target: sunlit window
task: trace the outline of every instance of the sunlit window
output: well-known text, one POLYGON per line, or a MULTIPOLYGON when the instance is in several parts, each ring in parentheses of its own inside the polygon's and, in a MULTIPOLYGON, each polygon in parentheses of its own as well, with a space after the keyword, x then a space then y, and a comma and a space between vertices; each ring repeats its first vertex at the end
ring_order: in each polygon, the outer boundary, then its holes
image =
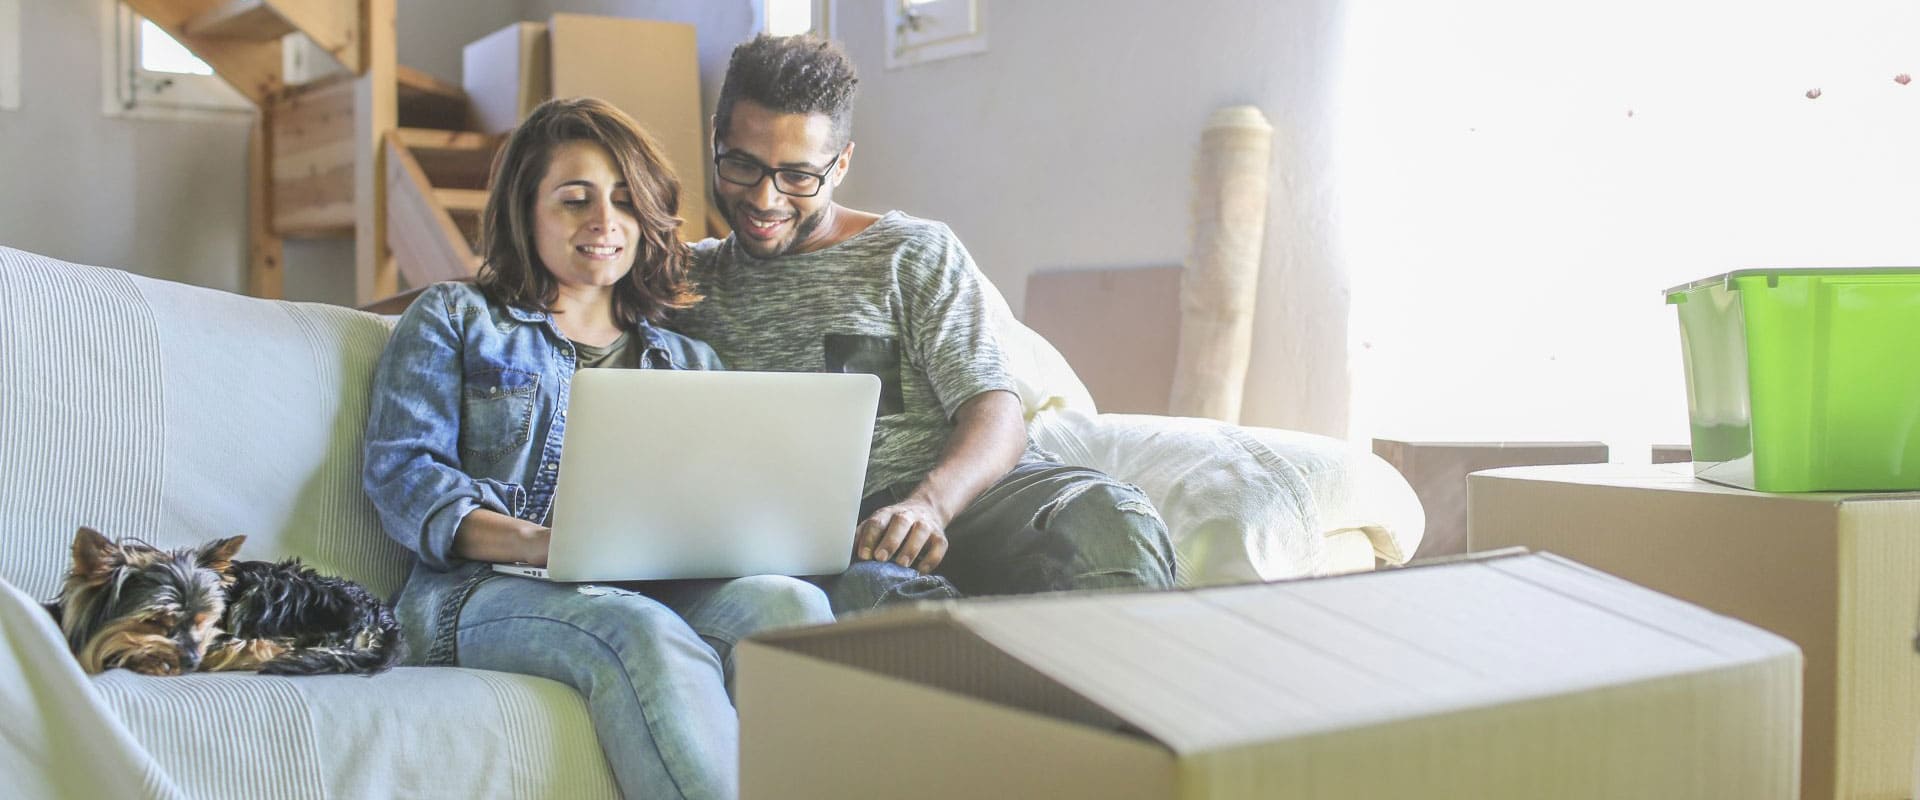
POLYGON ((828 22, 831 0, 766 0, 766 33, 777 36, 796 35, 810 32, 829 37, 831 32, 828 22))
POLYGON ((782 36, 804 33, 812 29, 812 0, 769 0, 767 7, 767 32, 773 35, 782 36))
POLYGON ((149 20, 141 19, 139 34, 140 69, 154 72, 197 75, 214 75, 213 70, 203 61, 198 58, 149 20))
POLYGON ((1815 15, 1790 5, 1629 0, 1580 7, 1527 0, 1387 1, 1353 4, 1344 31, 1333 146, 1340 224, 1338 247, 1351 280, 1350 355, 1354 435, 1428 440, 1599 439, 1613 445, 1615 460, 1646 462, 1648 443, 1686 443, 1688 424, 1677 319, 1661 290, 1740 268, 1919 265, 1920 151, 1913 146, 1920 127, 1920 5, 1908 0, 1866 0, 1825 6, 1815 15))
POLYGON ((252 110, 252 104, 234 89, 207 64, 154 23, 135 13, 132 9, 119 2, 114 15, 114 24, 105 30, 116 58, 105 74, 107 94, 104 110, 110 114, 159 114, 164 115, 244 112, 252 110))

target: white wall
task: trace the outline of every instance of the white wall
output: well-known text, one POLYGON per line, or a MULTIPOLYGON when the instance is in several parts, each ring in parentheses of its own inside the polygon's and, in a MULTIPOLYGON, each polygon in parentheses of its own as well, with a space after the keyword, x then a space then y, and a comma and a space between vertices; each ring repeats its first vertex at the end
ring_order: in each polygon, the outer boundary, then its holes
POLYGON ((835 25, 861 73, 854 166, 839 195, 844 203, 872 210, 895 208, 949 223, 1018 311, 1028 274, 1044 268, 1179 264, 1189 251, 1191 175, 1202 127, 1210 112, 1227 105, 1256 104, 1276 127, 1270 208, 1243 422, 1345 436, 1348 401, 1346 348, 1348 281, 1331 239, 1330 96, 1341 37, 1339 0, 1216 0, 1173 4, 1154 0, 1061 0, 989 3, 987 53, 890 71, 884 68, 883 0, 839 0, 835 25))
MULTIPOLYGON (((251 118, 240 116, 161 120, 108 117, 102 113, 103 30, 114 23, 108 5, 94 0, 22 3, 22 108, 0 116, 0 244, 76 262, 121 268, 140 274, 231 291, 246 290, 246 150, 251 118)), ((495 20, 466 0, 405 0, 399 4, 397 30, 404 64, 417 55, 436 65, 450 57, 457 73, 462 31, 490 31, 515 18, 519 0, 493 0, 495 20)), ((352 303, 353 249, 350 240, 289 241, 286 248, 285 292, 288 298, 352 303)))
MULTIPOLYGON (((0 112, 0 244, 78 262, 122 268, 141 274, 232 291, 246 289, 246 146, 250 119, 241 117, 176 120, 124 119, 102 115, 102 30, 113 23, 107 5, 96 0, 30 0, 21 5, 22 46, 21 109, 0 112)), ((753 0, 658 0, 400 0, 395 11, 400 62, 458 84, 462 48, 468 42, 519 19, 543 19, 556 11, 626 15, 689 22, 700 26, 700 51, 709 107, 733 44, 759 28, 753 0)), ((288 240, 284 288, 289 299, 353 303, 353 248, 350 239, 288 240)))
POLYGON ((462 50, 466 44, 516 21, 530 18, 522 15, 528 0, 396 0, 396 35, 400 63, 424 71, 454 86, 461 85, 462 50))
POLYGON ((185 122, 112 118, 102 115, 102 27, 111 24, 103 4, 91 0, 33 1, 21 3, 21 108, 0 113, 0 244, 77 262, 118 267, 139 273, 231 290, 244 289, 245 163, 247 120, 185 122))

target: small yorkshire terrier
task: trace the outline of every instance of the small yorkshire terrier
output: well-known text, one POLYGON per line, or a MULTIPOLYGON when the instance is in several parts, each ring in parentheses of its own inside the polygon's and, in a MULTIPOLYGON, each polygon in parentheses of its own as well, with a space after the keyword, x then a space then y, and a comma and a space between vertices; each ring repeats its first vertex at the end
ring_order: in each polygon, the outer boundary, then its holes
POLYGON ((196 671, 258 671, 263 674, 292 675, 354 673, 371 675, 389 669, 406 654, 399 626, 388 608, 360 585, 343 579, 321 576, 292 558, 278 563, 232 560, 246 537, 218 538, 199 547, 164 550, 130 538, 115 542, 91 528, 81 527, 72 545, 72 566, 57 600, 45 606, 58 622, 83 668, 92 675, 118 667, 149 675, 178 675, 196 671))

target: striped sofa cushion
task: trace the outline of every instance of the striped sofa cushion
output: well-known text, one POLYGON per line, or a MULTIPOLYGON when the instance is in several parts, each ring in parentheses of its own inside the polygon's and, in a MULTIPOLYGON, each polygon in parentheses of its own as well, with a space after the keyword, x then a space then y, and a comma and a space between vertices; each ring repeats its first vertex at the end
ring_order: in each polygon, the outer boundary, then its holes
POLYGON ((195 544, 217 536, 248 534, 241 558, 270 559, 298 554, 324 572, 348 576, 389 598, 400 588, 410 562, 407 552, 381 533, 373 510, 360 487, 361 445, 372 369, 390 328, 382 317, 332 306, 264 300, 68 263, 0 247, 0 292, 10 309, 0 320, 0 521, 0 576, 35 597, 51 597, 68 563, 68 550, 77 526, 90 525, 113 537, 134 536, 164 547, 195 544))

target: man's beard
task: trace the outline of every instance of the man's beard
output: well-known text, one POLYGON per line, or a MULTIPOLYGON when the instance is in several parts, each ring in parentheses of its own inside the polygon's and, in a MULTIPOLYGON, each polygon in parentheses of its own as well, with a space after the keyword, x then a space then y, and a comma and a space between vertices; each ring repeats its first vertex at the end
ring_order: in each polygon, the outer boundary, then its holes
MULTIPOLYGON (((779 245, 777 250, 763 254, 754 252, 747 244, 747 239, 736 234, 736 240, 744 251, 751 257, 762 260, 768 260, 784 256, 809 238, 822 225, 829 207, 823 207, 810 214, 799 218, 794 226, 792 236, 783 244, 779 245)), ((737 231, 742 228, 741 221, 748 216, 734 203, 725 204, 729 224, 737 231)))

